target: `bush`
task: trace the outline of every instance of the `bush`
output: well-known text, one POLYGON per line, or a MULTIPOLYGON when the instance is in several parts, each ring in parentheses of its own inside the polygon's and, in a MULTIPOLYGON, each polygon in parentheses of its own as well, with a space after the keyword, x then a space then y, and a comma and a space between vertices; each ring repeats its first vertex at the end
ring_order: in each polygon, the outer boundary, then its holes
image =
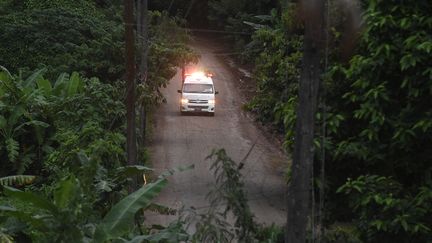
POLYGON ((432 240, 431 233, 432 232, 430 215, 432 214, 432 185, 421 187, 417 193, 413 195, 404 192, 402 185, 398 182, 391 178, 374 175, 368 176, 361 176, 354 180, 349 179, 346 184, 339 188, 338 192, 346 194, 349 198, 350 206, 356 214, 356 218, 355 222, 365 241, 370 242, 375 242, 392 240, 396 242, 427 242, 432 240))

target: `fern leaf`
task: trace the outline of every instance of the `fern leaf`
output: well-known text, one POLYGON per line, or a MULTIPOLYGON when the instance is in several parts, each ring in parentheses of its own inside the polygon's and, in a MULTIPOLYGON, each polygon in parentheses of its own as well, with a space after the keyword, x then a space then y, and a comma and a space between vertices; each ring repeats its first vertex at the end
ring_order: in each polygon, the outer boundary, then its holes
POLYGON ((35 180, 36 176, 28 175, 16 175, 14 176, 9 176, 0 178, 0 185, 5 186, 22 185, 26 185, 30 184, 35 180))

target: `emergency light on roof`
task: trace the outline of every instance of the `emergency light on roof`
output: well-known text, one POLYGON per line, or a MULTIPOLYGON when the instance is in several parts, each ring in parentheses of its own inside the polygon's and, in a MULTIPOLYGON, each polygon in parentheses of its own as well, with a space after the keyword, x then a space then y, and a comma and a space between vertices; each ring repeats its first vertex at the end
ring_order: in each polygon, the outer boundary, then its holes
POLYGON ((201 77, 205 76, 208 77, 212 77, 213 75, 212 73, 206 72, 208 73, 200 72, 195 72, 191 73, 186 73, 185 76, 201 77))

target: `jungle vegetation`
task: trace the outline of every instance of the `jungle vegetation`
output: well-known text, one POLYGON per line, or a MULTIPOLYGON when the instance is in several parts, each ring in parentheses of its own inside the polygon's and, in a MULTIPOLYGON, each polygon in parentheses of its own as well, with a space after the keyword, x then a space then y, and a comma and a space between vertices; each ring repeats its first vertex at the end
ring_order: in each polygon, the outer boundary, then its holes
MULTIPOLYGON (((214 151, 209 158, 213 163, 215 176, 221 182, 207 195, 213 206, 226 205, 225 215, 211 210, 203 214, 183 214, 166 228, 145 226, 142 211, 150 209, 169 214, 171 209, 151 202, 168 182, 170 175, 190 167, 175 168, 154 178, 145 186, 131 193, 127 190, 132 176, 152 172, 146 164, 147 151, 140 151, 138 165, 126 166, 125 133, 124 31, 121 0, 60 0, 0 0, 0 186, 0 242, 118 242, 229 242, 233 240, 247 242, 281 242, 283 238, 282 226, 262 227, 254 222, 242 186, 240 167, 222 150, 214 151), (227 226, 225 217, 228 210, 234 214, 236 225, 235 230, 227 226), (192 219, 196 223, 197 234, 190 235, 187 230, 192 219)), ((432 108, 430 100, 432 94, 432 5, 429 1, 363 0, 358 2, 362 23, 360 31, 351 34, 350 17, 341 1, 329 0, 327 10, 329 14, 318 110, 316 117, 315 153, 313 191, 316 201, 310 204, 320 213, 309 230, 311 241, 319 238, 325 242, 432 242, 432 108), (319 209, 319 201, 324 202, 324 209, 319 209)), ((184 27, 224 30, 231 49, 242 52, 232 58, 252 66, 255 95, 245 108, 257 114, 257 120, 271 126, 283 136, 285 149, 292 152, 294 140, 299 78, 302 64, 304 26, 299 1, 256 0, 252 2, 245 0, 177 1, 150 2, 149 78, 153 82, 139 89, 138 98, 153 106, 164 100, 158 90, 166 84, 183 62, 196 58, 187 45, 189 35, 184 27), (250 33, 241 36, 234 32, 250 33)), ((287 167, 287 184, 291 171, 287 167)))

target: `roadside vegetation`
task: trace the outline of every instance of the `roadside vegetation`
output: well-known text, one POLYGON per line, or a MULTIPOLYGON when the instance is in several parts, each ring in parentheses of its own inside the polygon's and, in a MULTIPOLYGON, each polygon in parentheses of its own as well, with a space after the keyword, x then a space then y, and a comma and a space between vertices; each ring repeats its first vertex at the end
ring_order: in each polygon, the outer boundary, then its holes
MULTIPOLYGON (((0 205, 0 242, 283 242, 283 226, 265 226, 257 224, 248 206, 241 173, 242 164, 235 164, 223 150, 216 150, 209 156, 216 183, 207 196, 211 206, 203 213, 188 209, 176 211, 151 202, 169 182, 169 176, 194 166, 175 168, 139 184, 147 183, 134 192, 130 191, 131 180, 152 172, 147 164, 145 151, 139 151, 139 165, 126 166, 125 135, 126 130, 123 4, 117 0, 60 0, 1 0, 0 5, 0 205), (145 210, 180 216, 166 227, 145 225, 145 210), (234 225, 228 224, 227 217, 234 218, 234 225)), ((430 100, 432 93, 432 4, 427 1, 359 1, 363 26, 358 34, 342 1, 330 0, 328 9, 329 13, 328 33, 316 125, 312 210, 317 213, 310 217, 309 240, 327 242, 432 242, 432 151, 432 108, 430 100)), ((254 65, 253 78, 256 83, 255 95, 245 108, 257 114, 259 121, 272 126, 285 137, 284 147, 291 153, 294 143, 298 88, 301 67, 304 28, 299 4, 295 1, 258 0, 251 1, 207 0, 196 4, 192 1, 153 2, 154 11, 150 11, 148 82, 138 86, 137 102, 144 103, 149 110, 165 100, 158 89, 165 86, 180 66, 198 58, 186 45, 190 37, 184 27, 213 28, 222 32, 234 51, 237 61, 254 65)))
MULTIPOLYGON (((361 1, 363 26, 358 36, 353 35, 349 16, 342 1, 329 1, 329 14, 327 63, 323 63, 324 72, 316 125, 314 180, 317 212, 320 198, 320 190, 324 190, 325 208, 323 212, 322 225, 311 225, 310 233, 321 234, 312 228, 324 226, 324 239, 329 242, 427 242, 432 240, 432 223, 430 219, 432 198, 431 162, 432 154, 429 145, 432 140, 432 112, 429 100, 432 86, 431 65, 432 40, 430 34, 432 30, 431 4, 424 1, 361 1), (324 151, 325 157, 325 176, 323 182, 320 174, 324 151), (321 131, 325 123, 325 134, 321 131)), ((228 31, 240 31, 253 27, 252 37, 233 37, 233 48, 243 47, 243 53, 237 60, 253 60, 256 95, 246 108, 258 114, 261 121, 270 124, 285 135, 285 146, 289 151, 293 149, 299 79, 301 66, 303 29, 300 6, 293 1, 288 5, 274 3, 274 9, 263 15, 261 6, 267 6, 268 1, 255 1, 253 9, 243 1, 236 1, 235 7, 222 0, 211 0, 209 4, 215 23, 223 23, 221 28, 228 31)))
MULTIPOLYGON (((142 228, 134 221, 136 212, 155 206, 150 202, 166 184, 169 173, 149 182, 146 186, 130 194, 127 190, 133 177, 152 172, 145 164, 145 153, 139 156, 140 165, 126 166, 125 137, 124 27, 122 17, 122 5, 120 1, 45 1, 41 0, 13 1, 0 1, 0 116, 0 183, 2 187, 0 194, 0 242, 103 242, 124 237, 131 239, 138 235, 149 235, 148 229, 142 228)), ((187 34, 179 28, 182 20, 169 17, 163 13, 155 11, 150 13, 151 26, 150 31, 149 64, 151 71, 148 76, 153 82, 139 88, 139 101, 145 101, 150 108, 163 100, 157 89, 167 84, 181 63, 195 57, 186 45, 187 34)))

